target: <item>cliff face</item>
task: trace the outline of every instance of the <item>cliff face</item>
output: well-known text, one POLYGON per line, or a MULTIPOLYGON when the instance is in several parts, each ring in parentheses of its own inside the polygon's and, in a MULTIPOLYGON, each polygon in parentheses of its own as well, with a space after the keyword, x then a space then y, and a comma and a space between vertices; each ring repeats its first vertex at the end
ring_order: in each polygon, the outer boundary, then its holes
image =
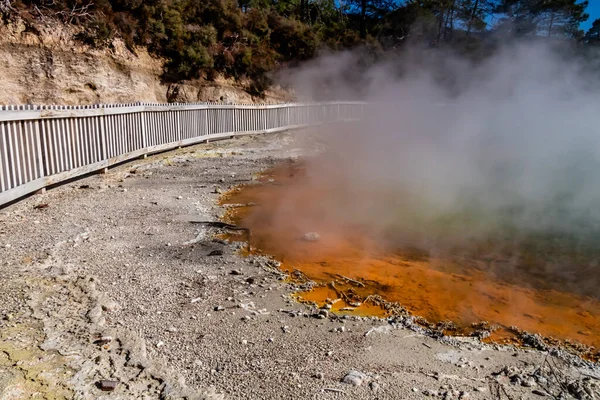
POLYGON ((37 24, 33 27, 26 25, 22 20, 5 25, 0 24, 0 104, 52 104, 79 105, 101 103, 158 102, 174 101, 183 102, 194 102, 199 101, 241 103, 290 101, 290 94, 282 90, 272 90, 266 93, 266 98, 258 99, 251 96, 236 82, 220 78, 214 81, 189 82, 175 86, 162 84, 160 80, 163 60, 154 58, 144 49, 129 50, 121 40, 115 39, 108 48, 98 49, 85 45, 73 38, 78 29, 52 21, 37 24))

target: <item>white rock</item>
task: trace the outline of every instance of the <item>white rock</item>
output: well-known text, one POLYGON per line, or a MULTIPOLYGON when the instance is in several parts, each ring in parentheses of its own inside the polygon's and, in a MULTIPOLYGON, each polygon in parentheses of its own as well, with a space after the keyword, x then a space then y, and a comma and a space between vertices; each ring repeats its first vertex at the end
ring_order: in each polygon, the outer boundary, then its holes
POLYGON ((318 241, 320 239, 320 235, 318 233, 314 232, 308 232, 303 235, 303 240, 307 241, 312 242, 318 241))
POLYGON ((361 372, 354 370, 353 370, 349 372, 342 378, 342 383, 350 384, 354 386, 360 386, 366 378, 366 375, 361 372))

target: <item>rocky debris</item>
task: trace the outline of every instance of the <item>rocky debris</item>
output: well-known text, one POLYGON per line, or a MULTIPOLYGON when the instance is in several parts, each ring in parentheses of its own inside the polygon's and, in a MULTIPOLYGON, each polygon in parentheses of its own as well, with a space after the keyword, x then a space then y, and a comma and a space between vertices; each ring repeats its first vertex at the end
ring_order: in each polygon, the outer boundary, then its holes
POLYGON ((224 251, 220 249, 215 249, 217 250, 212 250, 209 254, 208 252, 208 256, 222 256, 224 255, 224 251))
POLYGON ((367 376, 363 373, 359 371, 354 370, 350 370, 342 379, 341 382, 355 386, 360 386, 367 378, 367 376))
POLYGON ((541 351, 547 351, 548 347, 545 343, 543 339, 539 334, 521 333, 520 337, 522 340, 524 345, 526 345, 541 351))

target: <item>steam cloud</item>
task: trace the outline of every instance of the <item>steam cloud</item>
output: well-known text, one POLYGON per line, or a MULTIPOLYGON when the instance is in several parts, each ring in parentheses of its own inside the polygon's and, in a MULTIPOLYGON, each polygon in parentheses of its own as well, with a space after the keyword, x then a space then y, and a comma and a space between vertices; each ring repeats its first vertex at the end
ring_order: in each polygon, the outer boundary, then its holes
POLYGON ((600 232, 600 99, 596 83, 580 64, 547 46, 532 43, 508 46, 478 64, 444 53, 413 52, 400 63, 385 63, 358 71, 349 66, 357 65, 356 54, 350 53, 322 57, 285 77, 299 90, 300 99, 360 99, 369 103, 362 123, 322 128, 327 149, 307 163, 307 175, 318 185, 332 188, 321 202, 322 211, 368 227, 376 235, 393 246, 415 246, 426 250, 433 255, 456 254, 496 259, 489 267, 494 274, 505 275, 508 268, 519 278, 528 274, 543 276, 543 286, 572 290, 597 297, 600 232))

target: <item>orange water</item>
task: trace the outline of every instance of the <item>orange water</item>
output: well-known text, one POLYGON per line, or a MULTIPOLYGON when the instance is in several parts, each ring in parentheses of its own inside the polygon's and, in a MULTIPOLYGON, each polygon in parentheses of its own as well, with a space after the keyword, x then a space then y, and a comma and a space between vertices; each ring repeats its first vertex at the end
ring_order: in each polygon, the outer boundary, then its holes
MULTIPOLYGON (((370 294, 381 295, 384 299, 399 303, 412 313, 433 322, 450 320, 463 327, 483 321, 506 328, 511 326, 561 340, 567 339, 593 347, 592 354, 600 348, 600 301, 596 298, 559 290, 559 285, 530 284, 524 280, 504 281, 482 268, 481 261, 448 257, 438 258, 410 249, 391 250, 372 235, 369 227, 352 225, 335 212, 326 212, 322 205, 332 188, 317 186, 310 180, 304 178, 300 168, 293 166, 283 166, 265 175, 260 184, 244 187, 227 195, 223 203, 253 204, 249 206, 232 208, 228 216, 239 225, 250 228, 252 233, 252 246, 279 259, 286 268, 300 270, 311 279, 325 284, 334 280, 348 283, 343 276, 362 282, 365 286, 346 284, 364 298, 370 294), (318 232, 320 238, 316 241, 303 240, 303 235, 309 231, 318 232)), ((339 293, 329 288, 322 288, 314 292, 301 294, 304 299, 322 303, 326 298, 339 297, 339 293)), ((364 304, 361 313, 382 314, 374 306, 366 310, 364 304)), ((507 330, 502 328, 496 335, 502 340, 507 330)), ((340 302, 338 308, 348 305, 340 302)))

